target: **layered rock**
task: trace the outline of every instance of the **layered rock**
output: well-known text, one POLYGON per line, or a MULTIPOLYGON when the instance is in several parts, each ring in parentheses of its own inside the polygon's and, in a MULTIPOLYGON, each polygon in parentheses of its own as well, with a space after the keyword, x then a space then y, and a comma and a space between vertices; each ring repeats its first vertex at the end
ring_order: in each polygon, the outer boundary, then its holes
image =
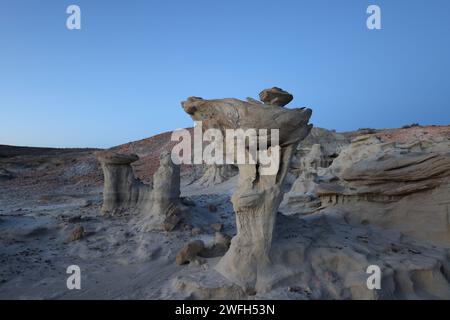
POLYGON ((180 166, 176 165, 172 162, 170 152, 163 152, 160 157, 160 165, 153 177, 153 191, 149 200, 144 207, 144 210, 146 217, 143 222, 144 229, 149 230, 160 229, 161 225, 165 231, 171 231, 181 219, 179 219, 180 211, 180 166))
POLYGON ((182 103, 183 109, 196 121, 203 121, 203 128, 207 129, 212 128, 218 129, 225 133, 226 129, 279 129, 279 145, 269 145, 269 152, 279 152, 279 162, 274 174, 268 175, 262 175, 260 164, 239 164, 239 180, 237 188, 232 198, 232 202, 236 215, 237 234, 233 239, 229 250, 216 267, 220 273, 249 292, 256 290, 265 290, 267 285, 267 278, 273 280, 271 273, 273 264, 271 260, 272 252, 272 241, 277 211, 283 196, 282 188, 290 163, 291 158, 299 142, 309 134, 312 126, 307 124, 311 115, 311 109, 286 109, 276 105, 284 105, 287 100, 283 102, 277 97, 267 96, 267 100, 263 94, 262 99, 272 104, 262 104, 232 99, 205 100, 201 98, 193 97, 182 103))
POLYGON ((97 151, 96 155, 101 164, 104 176, 104 186, 102 211, 104 214, 115 215, 141 206, 148 196, 151 190, 150 186, 144 184, 135 178, 131 164, 139 159, 137 155, 126 155, 106 150, 108 151, 97 151))
POLYGON ((418 139, 414 137, 403 143, 380 138, 375 135, 367 135, 356 138, 349 147, 342 151, 327 171, 327 177, 323 177, 316 190, 316 194, 320 197, 322 206, 329 209, 338 210, 347 216, 350 221, 366 224, 374 224, 387 228, 394 228, 407 235, 445 245, 450 245, 450 196, 450 147, 449 140, 444 138, 432 139, 418 139))
POLYGON ((140 180, 135 178, 131 164, 139 158, 135 155, 125 155, 110 151, 98 151, 96 155, 101 164, 104 175, 104 187, 102 212, 105 214, 115 215, 123 213, 130 213, 143 214, 144 218, 140 225, 145 230, 161 230, 172 231, 180 220, 180 167, 172 162, 170 153, 166 152, 162 153, 160 157, 160 165, 153 177, 153 186, 142 183, 140 180))

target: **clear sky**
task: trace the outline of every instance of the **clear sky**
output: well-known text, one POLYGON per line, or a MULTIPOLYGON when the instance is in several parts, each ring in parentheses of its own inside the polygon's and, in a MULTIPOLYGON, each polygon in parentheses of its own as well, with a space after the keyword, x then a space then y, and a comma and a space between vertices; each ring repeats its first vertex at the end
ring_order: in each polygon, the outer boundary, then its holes
POLYGON ((450 124, 450 0, 290 0, 141 0, 0 0, 0 144, 67 147, 109 147, 177 128, 192 126, 191 120, 181 109, 180 102, 190 96, 213 98, 257 96, 261 89, 278 85, 295 96, 289 107, 307 106, 313 108, 313 125, 340 131, 369 127, 378 128, 397 127, 415 122, 422 124, 450 124), (382 30, 368 30, 366 26, 367 8, 371 4, 380 5, 382 14, 382 30), (80 5, 82 30, 67 30, 66 25, 66 7, 71 4, 80 5))

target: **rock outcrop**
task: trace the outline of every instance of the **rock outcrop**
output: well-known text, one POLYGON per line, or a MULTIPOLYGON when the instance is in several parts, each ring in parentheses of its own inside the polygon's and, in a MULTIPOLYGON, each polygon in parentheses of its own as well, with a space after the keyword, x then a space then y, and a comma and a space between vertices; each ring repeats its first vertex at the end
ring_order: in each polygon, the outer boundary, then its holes
POLYGON ((304 190, 320 198, 322 210, 339 211, 354 223, 373 224, 386 228, 399 230, 404 234, 420 239, 431 241, 443 245, 450 245, 450 225, 449 220, 450 196, 450 146, 449 139, 444 137, 423 137, 411 136, 400 142, 374 134, 360 136, 354 139, 352 143, 339 154, 330 167, 320 173, 314 180, 318 183, 313 190, 304 190))
POLYGON ((181 215, 180 204, 180 166, 176 165, 172 162, 170 152, 163 152, 160 157, 160 165, 153 178, 153 190, 150 197, 150 201, 147 202, 143 209, 145 216, 143 224, 145 230, 150 230, 159 229, 161 225, 165 231, 172 231, 180 220, 179 216, 181 215))
POLYGON ((126 155, 106 150, 108 151, 97 151, 96 155, 101 164, 104 176, 104 185, 102 210, 103 214, 112 215, 117 215, 141 206, 148 197, 151 188, 135 178, 131 164, 139 159, 137 155, 126 155))
POLYGON ((143 220, 140 225, 143 230, 162 230, 169 231, 173 230, 180 220, 180 167, 172 162, 171 157, 169 152, 162 153, 160 157, 160 165, 153 177, 153 186, 142 183, 139 179, 135 178, 131 163, 138 160, 137 155, 125 155, 110 151, 100 151, 95 154, 102 165, 104 176, 104 187, 102 213, 106 214, 115 215, 123 213, 134 213, 144 215, 143 220))
POLYGON ((269 152, 279 152, 279 162, 274 174, 268 175, 262 175, 260 164, 239 164, 239 180, 237 188, 232 198, 232 202, 236 215, 237 234, 233 239, 229 250, 216 266, 217 270, 228 279, 250 292, 257 290, 265 290, 267 285, 266 280, 270 278, 273 284, 272 269, 272 241, 277 211, 283 196, 282 188, 290 163, 291 158, 299 142, 308 135, 312 127, 308 122, 312 112, 310 109, 286 109, 276 105, 283 105, 292 99, 282 100, 281 96, 287 96, 277 88, 277 95, 263 94, 261 98, 272 104, 262 104, 234 99, 205 100, 201 98, 193 97, 182 103, 183 109, 196 121, 203 121, 203 128, 207 129, 212 128, 218 129, 225 133, 226 129, 279 129, 279 145, 269 145, 269 152))

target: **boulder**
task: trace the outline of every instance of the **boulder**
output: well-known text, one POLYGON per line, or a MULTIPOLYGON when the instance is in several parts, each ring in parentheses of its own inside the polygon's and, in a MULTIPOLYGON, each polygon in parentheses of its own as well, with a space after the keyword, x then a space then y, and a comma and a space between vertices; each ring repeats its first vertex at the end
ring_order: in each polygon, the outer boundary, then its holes
POLYGON ((275 87, 272 88, 263 90, 259 93, 260 100, 266 104, 271 105, 283 107, 289 103, 293 100, 293 96, 287 92, 279 88, 275 87))
POLYGON ((179 265, 187 264, 191 262, 193 262, 198 259, 198 255, 205 247, 204 242, 200 240, 196 240, 189 243, 184 247, 180 250, 176 257, 176 263, 179 265))

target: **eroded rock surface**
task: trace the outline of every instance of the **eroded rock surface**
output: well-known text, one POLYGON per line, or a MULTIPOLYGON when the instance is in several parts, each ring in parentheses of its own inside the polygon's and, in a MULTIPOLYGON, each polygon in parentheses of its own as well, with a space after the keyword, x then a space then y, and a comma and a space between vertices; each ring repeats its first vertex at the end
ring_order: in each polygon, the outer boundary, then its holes
POLYGON ((145 230, 153 230, 161 229, 161 225, 167 231, 173 230, 179 221, 180 210, 180 167, 172 162, 170 152, 161 153, 160 161, 160 165, 153 178, 153 190, 149 200, 145 205, 143 209, 145 216, 143 223, 145 230))
POLYGON ((172 231, 176 226, 180 220, 180 167, 172 162, 171 157, 169 152, 163 152, 160 157, 160 165, 153 177, 153 186, 142 183, 139 179, 135 178, 131 164, 139 158, 135 155, 125 155, 110 151, 102 151, 95 153, 102 166, 104 174, 104 191, 102 211, 107 214, 113 214, 127 213, 142 214, 143 218, 141 228, 146 231, 153 230, 159 230, 172 231))
POLYGON ((139 159, 137 155, 127 155, 121 154, 111 151, 97 151, 96 155, 102 166, 104 177, 103 203, 102 210, 104 214, 116 215, 136 208, 141 206, 143 202, 147 199, 151 188, 135 178, 131 164, 139 159))
POLYGON ((412 236, 442 244, 450 245, 450 226, 449 222, 450 192, 450 141, 444 137, 418 139, 412 136, 408 141, 400 143, 380 138, 375 135, 369 135, 356 138, 347 149, 343 150, 330 167, 328 173, 334 180, 321 182, 317 189, 317 195, 321 198, 323 207, 334 207, 339 209, 350 218, 357 222, 372 223, 388 228, 394 228, 412 236))
POLYGON ((182 103, 184 110, 196 121, 203 121, 203 129, 213 128, 218 129, 225 133, 226 129, 279 129, 279 145, 269 145, 270 152, 279 152, 279 163, 273 175, 261 175, 261 167, 256 164, 239 164, 239 180, 237 188, 233 194, 232 201, 236 216, 237 234, 233 239, 229 250, 216 266, 217 270, 227 278, 248 291, 252 291, 265 288, 267 277, 270 273, 272 266, 270 258, 276 214, 283 195, 282 188, 290 163, 291 157, 299 142, 308 135, 312 127, 308 122, 311 115, 311 109, 286 109, 276 105, 284 105, 291 100, 288 94, 277 88, 263 91, 261 99, 271 104, 260 104, 233 99, 206 100, 196 97, 192 97, 182 103))
POLYGON ((263 90, 259 95, 260 99, 260 100, 266 104, 271 105, 283 107, 289 103, 293 100, 293 96, 289 93, 279 88, 275 87, 272 88, 263 90))

